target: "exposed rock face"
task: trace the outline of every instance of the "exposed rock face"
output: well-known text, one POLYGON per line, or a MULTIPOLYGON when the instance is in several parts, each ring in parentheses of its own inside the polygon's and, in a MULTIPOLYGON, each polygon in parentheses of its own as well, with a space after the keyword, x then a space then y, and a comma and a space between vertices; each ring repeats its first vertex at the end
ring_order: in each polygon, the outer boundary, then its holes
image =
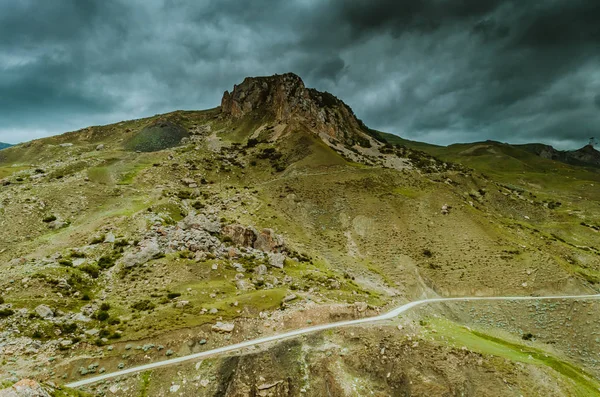
POLYGON ((253 247, 255 242, 257 238, 257 231, 252 227, 245 227, 238 224, 223 226, 223 234, 231 238, 234 244, 246 247, 253 247))
POLYGON ((42 388, 40 384, 32 380, 28 379, 24 379, 14 384, 12 387, 6 389, 0 390, 0 397, 50 397, 50 395, 47 391, 42 388))
POLYGON ((254 243, 254 248, 261 250, 265 252, 281 252, 284 247, 284 242, 281 236, 276 235, 272 229, 263 229, 257 236, 256 240, 254 243))
POLYGON ((219 233, 221 230, 221 226, 219 222, 215 220, 210 220, 204 215, 188 215, 180 224, 183 229, 191 229, 204 230, 210 233, 219 233))
POLYGON ((540 144, 526 144, 524 145, 515 145, 539 156, 546 159, 558 161, 574 165, 600 167, 600 151, 596 150, 592 145, 587 145, 577 150, 569 151, 561 151, 554 148, 552 146, 540 144))
POLYGON ((224 115, 239 118, 252 113, 263 115, 268 114, 274 117, 277 122, 286 123, 293 119, 300 120, 313 130, 324 133, 348 145, 358 144, 369 146, 369 139, 365 132, 367 128, 355 116, 351 108, 330 93, 317 91, 306 87, 300 77, 292 73, 287 73, 282 75, 246 78, 240 85, 235 85, 232 92, 225 91, 221 104, 221 109, 224 115))
POLYGON ((253 248, 267 252, 272 252, 276 253, 281 252, 284 248, 284 241, 282 237, 278 235, 271 229, 263 229, 259 234, 254 227, 250 226, 247 227, 237 224, 223 226, 222 232, 224 235, 230 237, 234 244, 241 246, 253 248))

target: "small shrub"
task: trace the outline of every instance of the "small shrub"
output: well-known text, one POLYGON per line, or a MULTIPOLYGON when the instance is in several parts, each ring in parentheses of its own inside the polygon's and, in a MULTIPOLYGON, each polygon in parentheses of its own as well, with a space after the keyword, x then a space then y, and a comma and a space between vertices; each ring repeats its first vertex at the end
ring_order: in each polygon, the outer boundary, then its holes
POLYGON ((177 197, 183 200, 192 198, 192 193, 189 191, 183 190, 181 190, 176 193, 177 197))
POLYGON ((55 221, 58 218, 54 215, 50 215, 43 218, 43 222, 48 223, 55 221))
POLYGON ((91 299, 88 293, 84 293, 82 296, 82 300, 85 301, 89 301, 91 299))
POLYGON ((5 318, 13 315, 14 313, 14 311, 10 309, 1 309, 0 312, 0 318, 5 318))
POLYGON ((528 341, 532 340, 534 337, 535 336, 531 333, 527 333, 522 335, 522 339, 528 341))
POLYGON ((71 251, 70 253, 70 257, 73 258, 85 258, 85 253, 77 251, 71 251))
POLYGON ((169 292, 167 295, 168 298, 170 299, 174 299, 182 295, 180 294, 182 293, 173 292, 169 292))
POLYGON ((58 263, 63 266, 72 267, 73 265, 72 261, 67 259, 60 259, 58 263))
POLYGON ((95 315, 96 319, 100 321, 104 321, 108 319, 109 318, 109 314, 107 311, 99 310, 95 315))
POLYGON ((155 306, 151 301, 147 300, 143 300, 138 302, 137 302, 131 306, 132 309, 140 311, 144 311, 151 310, 155 308, 155 306))
POLYGON ((248 148, 254 147, 259 143, 258 139, 254 138, 249 138, 251 139, 248 139, 246 146, 248 148))
POLYGON ((102 303, 100 307, 101 312, 102 311, 106 311, 110 310, 111 307, 110 304, 106 303, 102 303))
POLYGON ((64 324, 60 324, 57 326, 61 331, 63 333, 74 333, 77 329, 78 327, 76 323, 62 323, 64 324))
POLYGON ((109 255, 105 255, 101 257, 100 257, 97 264, 102 269, 106 269, 110 268, 115 265, 115 258, 109 255))
POLYGON ((203 209, 205 206, 204 204, 199 201, 195 201, 192 205, 193 208, 197 210, 203 209))
POLYGON ((111 317, 108 319, 108 323, 111 325, 117 325, 121 323, 121 320, 119 318, 115 317, 111 317))
POLYGON ((120 239, 122 240, 117 240, 114 244, 114 248, 116 248, 125 247, 129 245, 128 241, 124 240, 126 239, 120 239))
POLYGON ((422 252, 425 257, 431 258, 433 255, 432 251, 428 249, 424 249, 423 252, 422 252))
POLYGON ((3 297, 1 295, 0 297, 0 304, 4 304, 5 301, 3 297))
POLYGON ((89 264, 84 264, 78 267, 78 268, 89 275, 93 278, 98 278, 98 277, 100 273, 100 269, 97 265, 89 264))
POLYGON ((92 245, 94 245, 98 244, 103 243, 105 239, 105 235, 100 235, 95 237, 90 241, 91 246, 92 245))

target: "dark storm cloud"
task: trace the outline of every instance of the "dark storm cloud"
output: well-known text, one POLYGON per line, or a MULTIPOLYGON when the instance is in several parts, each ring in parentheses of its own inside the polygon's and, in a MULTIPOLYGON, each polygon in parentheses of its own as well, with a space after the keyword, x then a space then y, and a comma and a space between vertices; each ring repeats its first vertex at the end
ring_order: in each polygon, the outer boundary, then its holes
POLYGON ((581 145, 600 130, 600 3, 583 0, 551 0, 543 2, 524 2, 513 0, 396 0, 360 1, 356 0, 234 1, 197 2, 178 0, 61 0, 46 2, 26 1, 0 3, 0 141, 16 142, 96 124, 134 118, 177 109, 200 109, 218 106, 222 92, 247 76, 293 71, 303 77, 308 86, 330 91, 348 103, 368 125, 413 139, 443 144, 486 139, 515 142, 542 141, 565 147, 581 145))

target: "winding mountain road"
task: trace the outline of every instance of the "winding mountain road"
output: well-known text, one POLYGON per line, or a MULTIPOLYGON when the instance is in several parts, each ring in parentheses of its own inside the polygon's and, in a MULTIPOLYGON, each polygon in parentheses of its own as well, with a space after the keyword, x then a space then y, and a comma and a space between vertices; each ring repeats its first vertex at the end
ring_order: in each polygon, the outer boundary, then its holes
POLYGON ((392 319, 404 312, 421 305, 444 302, 485 301, 514 301, 537 300, 568 299, 600 299, 600 294, 594 295, 575 295, 553 296, 518 296, 496 297, 467 297, 445 298, 435 298, 415 301, 404 304, 386 313, 377 316, 319 325, 282 333, 239 343, 185 356, 152 363, 130 368, 66 384, 67 387, 76 388, 109 379, 125 375, 194 360, 247 348, 266 343, 278 341, 303 335, 335 328, 358 325, 392 319))

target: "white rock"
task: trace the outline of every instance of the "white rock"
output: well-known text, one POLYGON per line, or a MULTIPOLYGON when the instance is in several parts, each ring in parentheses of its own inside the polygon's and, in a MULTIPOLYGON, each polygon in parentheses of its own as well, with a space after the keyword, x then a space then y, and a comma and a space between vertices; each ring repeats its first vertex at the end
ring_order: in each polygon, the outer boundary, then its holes
POLYGON ((269 255, 269 264, 274 267, 282 269, 284 266, 285 255, 280 253, 274 253, 270 254, 269 255))
POLYGON ((235 325, 232 323, 228 323, 220 322, 220 321, 211 327, 214 332, 225 333, 231 333, 234 329, 235 325))
POLYGON ((111 232, 109 232, 106 236, 104 242, 107 243, 114 243, 116 238, 115 239, 115 235, 111 232))
POLYGON ((35 308, 36 313, 41 317, 46 319, 54 317, 54 313, 52 309, 49 307, 45 305, 40 305, 35 308))

